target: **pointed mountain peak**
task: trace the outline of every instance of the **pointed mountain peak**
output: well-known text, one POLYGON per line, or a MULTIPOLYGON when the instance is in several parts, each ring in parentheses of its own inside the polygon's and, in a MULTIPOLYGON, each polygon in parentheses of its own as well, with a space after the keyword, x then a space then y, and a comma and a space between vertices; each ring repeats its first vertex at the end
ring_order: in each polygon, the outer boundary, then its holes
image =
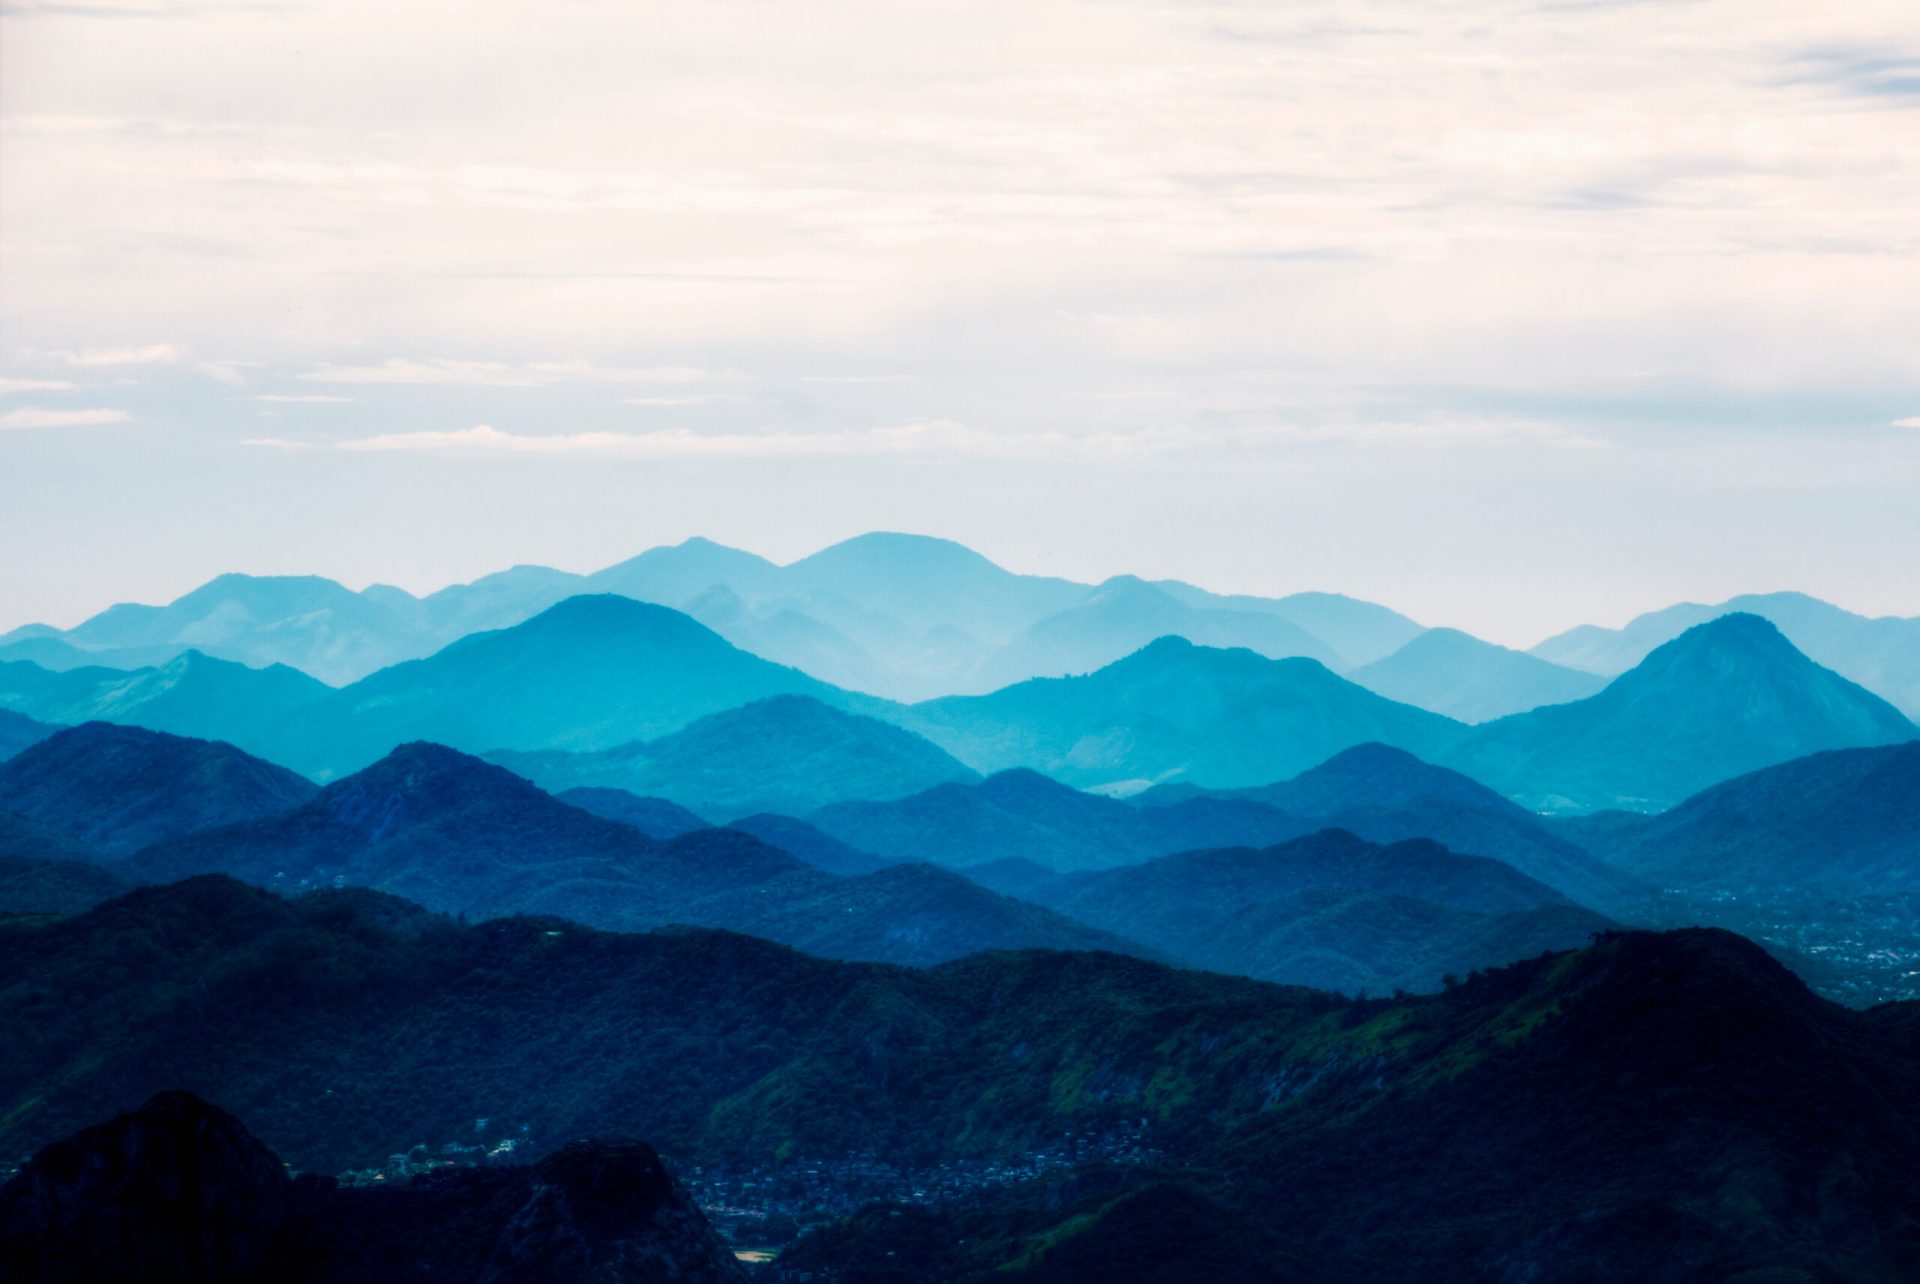
POLYGON ((993 774, 978 786, 980 794, 1000 802, 1027 802, 1042 800, 1052 803, 1063 799, 1074 800, 1086 797, 1083 793, 1040 772, 1027 768, 1013 768, 993 774))
POLYGON ((382 832, 427 816, 478 804, 493 808, 547 800, 547 796, 532 784, 505 769, 439 744, 421 741, 402 744, 374 764, 323 789, 313 805, 343 823, 382 832))

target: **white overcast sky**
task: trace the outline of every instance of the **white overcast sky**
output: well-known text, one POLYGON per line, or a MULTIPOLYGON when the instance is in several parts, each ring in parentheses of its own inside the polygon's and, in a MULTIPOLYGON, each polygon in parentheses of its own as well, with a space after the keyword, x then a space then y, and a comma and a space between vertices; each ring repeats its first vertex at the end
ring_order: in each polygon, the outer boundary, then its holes
POLYGON ((985 3, 163 3, 0 3, 0 629, 35 618, 66 626, 115 600, 165 600, 220 571, 308 572, 424 590, 521 561, 588 569, 697 533, 785 559, 870 528, 959 538, 1013 568, 1095 578, 1126 571, 1251 592, 1342 590, 1514 644, 1677 601, 1796 586, 1869 614, 1920 611, 1920 5, 1892 2, 985 3))

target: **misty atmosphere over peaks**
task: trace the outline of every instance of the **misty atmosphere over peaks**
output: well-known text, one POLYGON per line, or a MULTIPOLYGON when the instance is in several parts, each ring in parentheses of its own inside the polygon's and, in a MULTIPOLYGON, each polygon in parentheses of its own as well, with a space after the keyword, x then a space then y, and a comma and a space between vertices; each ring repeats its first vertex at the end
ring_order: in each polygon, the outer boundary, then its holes
POLYGON ((0 1284, 1914 1284, 1920 1272, 1920 14, 1911 0, 1102 2, 195 0, 0 0, 0 1284))

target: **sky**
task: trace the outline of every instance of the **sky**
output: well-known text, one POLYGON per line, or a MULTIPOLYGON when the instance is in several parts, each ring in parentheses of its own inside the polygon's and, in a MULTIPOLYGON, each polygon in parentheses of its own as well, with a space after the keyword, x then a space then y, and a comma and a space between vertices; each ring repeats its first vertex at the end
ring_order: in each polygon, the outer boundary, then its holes
POLYGON ((166 601, 220 572, 312 573, 424 591, 521 562, 588 570, 698 534, 786 560, 871 528, 957 538, 1011 568, 1092 580, 1126 572, 1241 592, 1342 591, 1513 645, 1677 602, 1796 587, 1866 614, 1920 614, 1920 12, 1909 0, 1214 3, 496 2, 0 2, 0 630, 32 619, 67 626, 115 601, 166 601))

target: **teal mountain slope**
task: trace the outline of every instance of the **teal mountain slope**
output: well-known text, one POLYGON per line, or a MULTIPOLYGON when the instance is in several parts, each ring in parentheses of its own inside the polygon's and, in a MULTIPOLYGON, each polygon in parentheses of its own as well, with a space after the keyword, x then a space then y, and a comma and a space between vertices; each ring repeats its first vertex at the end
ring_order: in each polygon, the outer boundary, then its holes
POLYGON ((1492 644, 1453 629, 1428 629, 1391 655, 1348 673, 1349 679, 1383 696, 1473 724, 1543 706, 1585 698, 1602 689, 1607 679, 1492 644))
POLYGON ((1773 625, 1754 615, 1735 614, 1714 619, 1661 646, 1595 696, 1568 704, 1551 706, 1481 725, 1441 760, 1537 808, 1659 810, 1724 779, 1822 750, 1892 744, 1919 737, 1920 730, 1888 703, 1800 654, 1773 625))
POLYGON ((952 697, 913 706, 900 715, 904 722, 976 769, 990 772, 1023 765, 1080 786, 1148 785, 1179 779, 1216 787, 1249 786, 1296 773, 1351 745, 1379 740, 1430 757, 1464 730, 1452 720, 1378 697, 1307 659, 1272 660, 1249 651, 1202 648, 1177 638, 1163 638, 1126 658, 1084 677, 1030 680, 982 697, 952 697))
POLYGON ((1611 862, 1662 885, 1776 895, 1810 891, 1834 895, 1871 895, 1920 889, 1920 740, 1897 745, 1821 752, 1725 781, 1654 817, 1622 817, 1593 836, 1594 849, 1611 862))
POLYGON ((725 819, 762 812, 797 814, 843 799, 894 799, 944 782, 977 780, 977 774, 925 739, 890 723, 837 709, 808 696, 784 694, 708 715, 669 735, 594 752, 501 752, 489 757, 550 790, 599 786, 670 798, 710 818, 725 819))

